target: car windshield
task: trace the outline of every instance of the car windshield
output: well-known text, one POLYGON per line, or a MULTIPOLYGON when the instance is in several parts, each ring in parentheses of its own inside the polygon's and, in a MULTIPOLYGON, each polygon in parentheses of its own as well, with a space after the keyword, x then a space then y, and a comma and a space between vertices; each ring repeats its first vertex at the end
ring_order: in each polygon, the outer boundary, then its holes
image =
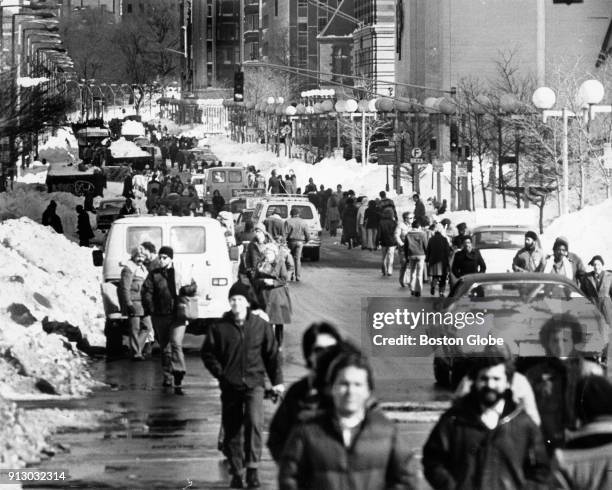
POLYGON ((300 218, 307 220, 313 219, 313 214, 312 209, 310 206, 302 205, 293 205, 291 210, 298 209, 300 218))
POLYGON ((524 245, 524 231, 515 230, 487 230, 487 231, 474 232, 474 247, 479 249, 486 248, 519 249, 524 245))
POLYGON ((551 299, 568 300, 574 298, 582 298, 581 294, 570 286, 560 283, 528 283, 492 282, 472 285, 466 295, 472 301, 478 301, 494 299, 503 299, 512 298, 524 303, 538 302, 547 299, 551 299))

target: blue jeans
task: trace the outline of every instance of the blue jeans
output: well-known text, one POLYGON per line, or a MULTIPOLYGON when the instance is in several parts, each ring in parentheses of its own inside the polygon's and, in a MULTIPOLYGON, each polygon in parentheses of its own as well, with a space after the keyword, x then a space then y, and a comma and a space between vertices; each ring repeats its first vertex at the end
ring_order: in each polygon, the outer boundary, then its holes
POLYGON ((185 373, 186 369, 182 343, 186 328, 186 325, 179 322, 171 315, 158 316, 154 315, 151 317, 160 347, 163 376, 165 381, 171 381, 173 378, 173 373, 178 372, 185 373))
POLYGON ((298 240, 290 240, 288 243, 289 249, 290 247, 291 254, 294 260, 295 268, 295 276, 296 280, 299 280, 301 276, 301 260, 302 252, 304 245, 304 241, 298 240))

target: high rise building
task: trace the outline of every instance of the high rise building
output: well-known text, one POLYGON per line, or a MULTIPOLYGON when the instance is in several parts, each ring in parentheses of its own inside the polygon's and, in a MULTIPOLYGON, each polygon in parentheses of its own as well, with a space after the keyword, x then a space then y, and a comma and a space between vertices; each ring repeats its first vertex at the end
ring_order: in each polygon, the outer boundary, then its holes
POLYGON ((243 48, 242 58, 245 62, 261 60, 261 10, 262 0, 242 0, 243 4, 243 24, 242 28, 243 48))
POLYGON ((183 0, 181 12, 181 26, 183 30, 183 44, 182 48, 187 54, 183 62, 183 91, 197 94, 211 87, 224 87, 231 86, 235 71, 239 70, 242 62, 241 51, 240 0, 183 0))

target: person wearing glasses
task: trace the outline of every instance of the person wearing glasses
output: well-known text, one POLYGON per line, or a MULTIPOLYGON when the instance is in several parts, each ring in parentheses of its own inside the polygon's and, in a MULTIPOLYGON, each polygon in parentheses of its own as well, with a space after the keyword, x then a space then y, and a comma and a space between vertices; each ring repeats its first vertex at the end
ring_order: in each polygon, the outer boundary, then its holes
POLYGON ((174 390, 176 395, 183 395, 182 381, 186 370, 182 344, 186 326, 184 321, 178 321, 176 314, 176 308, 177 298, 181 295, 190 296, 195 293, 196 285, 193 279, 189 285, 181 286, 181 279, 173 264, 173 249, 167 246, 163 246, 159 248, 158 257, 159 265, 150 271, 142 287, 142 303, 145 315, 151 315, 152 323, 160 345, 164 387, 171 387, 174 381, 174 390))
POLYGON ((314 385, 318 360, 321 355, 341 342, 341 335, 334 326, 325 322, 311 324, 304 333, 302 339, 302 349, 306 365, 309 370, 308 374, 289 387, 270 424, 269 435, 267 445, 274 460, 278 463, 291 429, 316 411, 319 405, 319 394, 314 385))

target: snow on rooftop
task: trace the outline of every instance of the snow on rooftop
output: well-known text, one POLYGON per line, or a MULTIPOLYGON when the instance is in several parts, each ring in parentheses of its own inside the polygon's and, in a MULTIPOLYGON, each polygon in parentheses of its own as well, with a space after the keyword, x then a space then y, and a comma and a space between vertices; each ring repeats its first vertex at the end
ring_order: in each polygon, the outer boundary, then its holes
POLYGON ((125 138, 121 138, 112 142, 110 147, 111 153, 114 158, 125 158, 145 156, 149 156, 149 153, 143 150, 137 145, 131 141, 127 141, 125 138))
POLYGON ((123 122, 121 130, 121 134, 125 135, 140 136, 145 136, 145 128, 143 124, 138 121, 128 120, 123 122))

